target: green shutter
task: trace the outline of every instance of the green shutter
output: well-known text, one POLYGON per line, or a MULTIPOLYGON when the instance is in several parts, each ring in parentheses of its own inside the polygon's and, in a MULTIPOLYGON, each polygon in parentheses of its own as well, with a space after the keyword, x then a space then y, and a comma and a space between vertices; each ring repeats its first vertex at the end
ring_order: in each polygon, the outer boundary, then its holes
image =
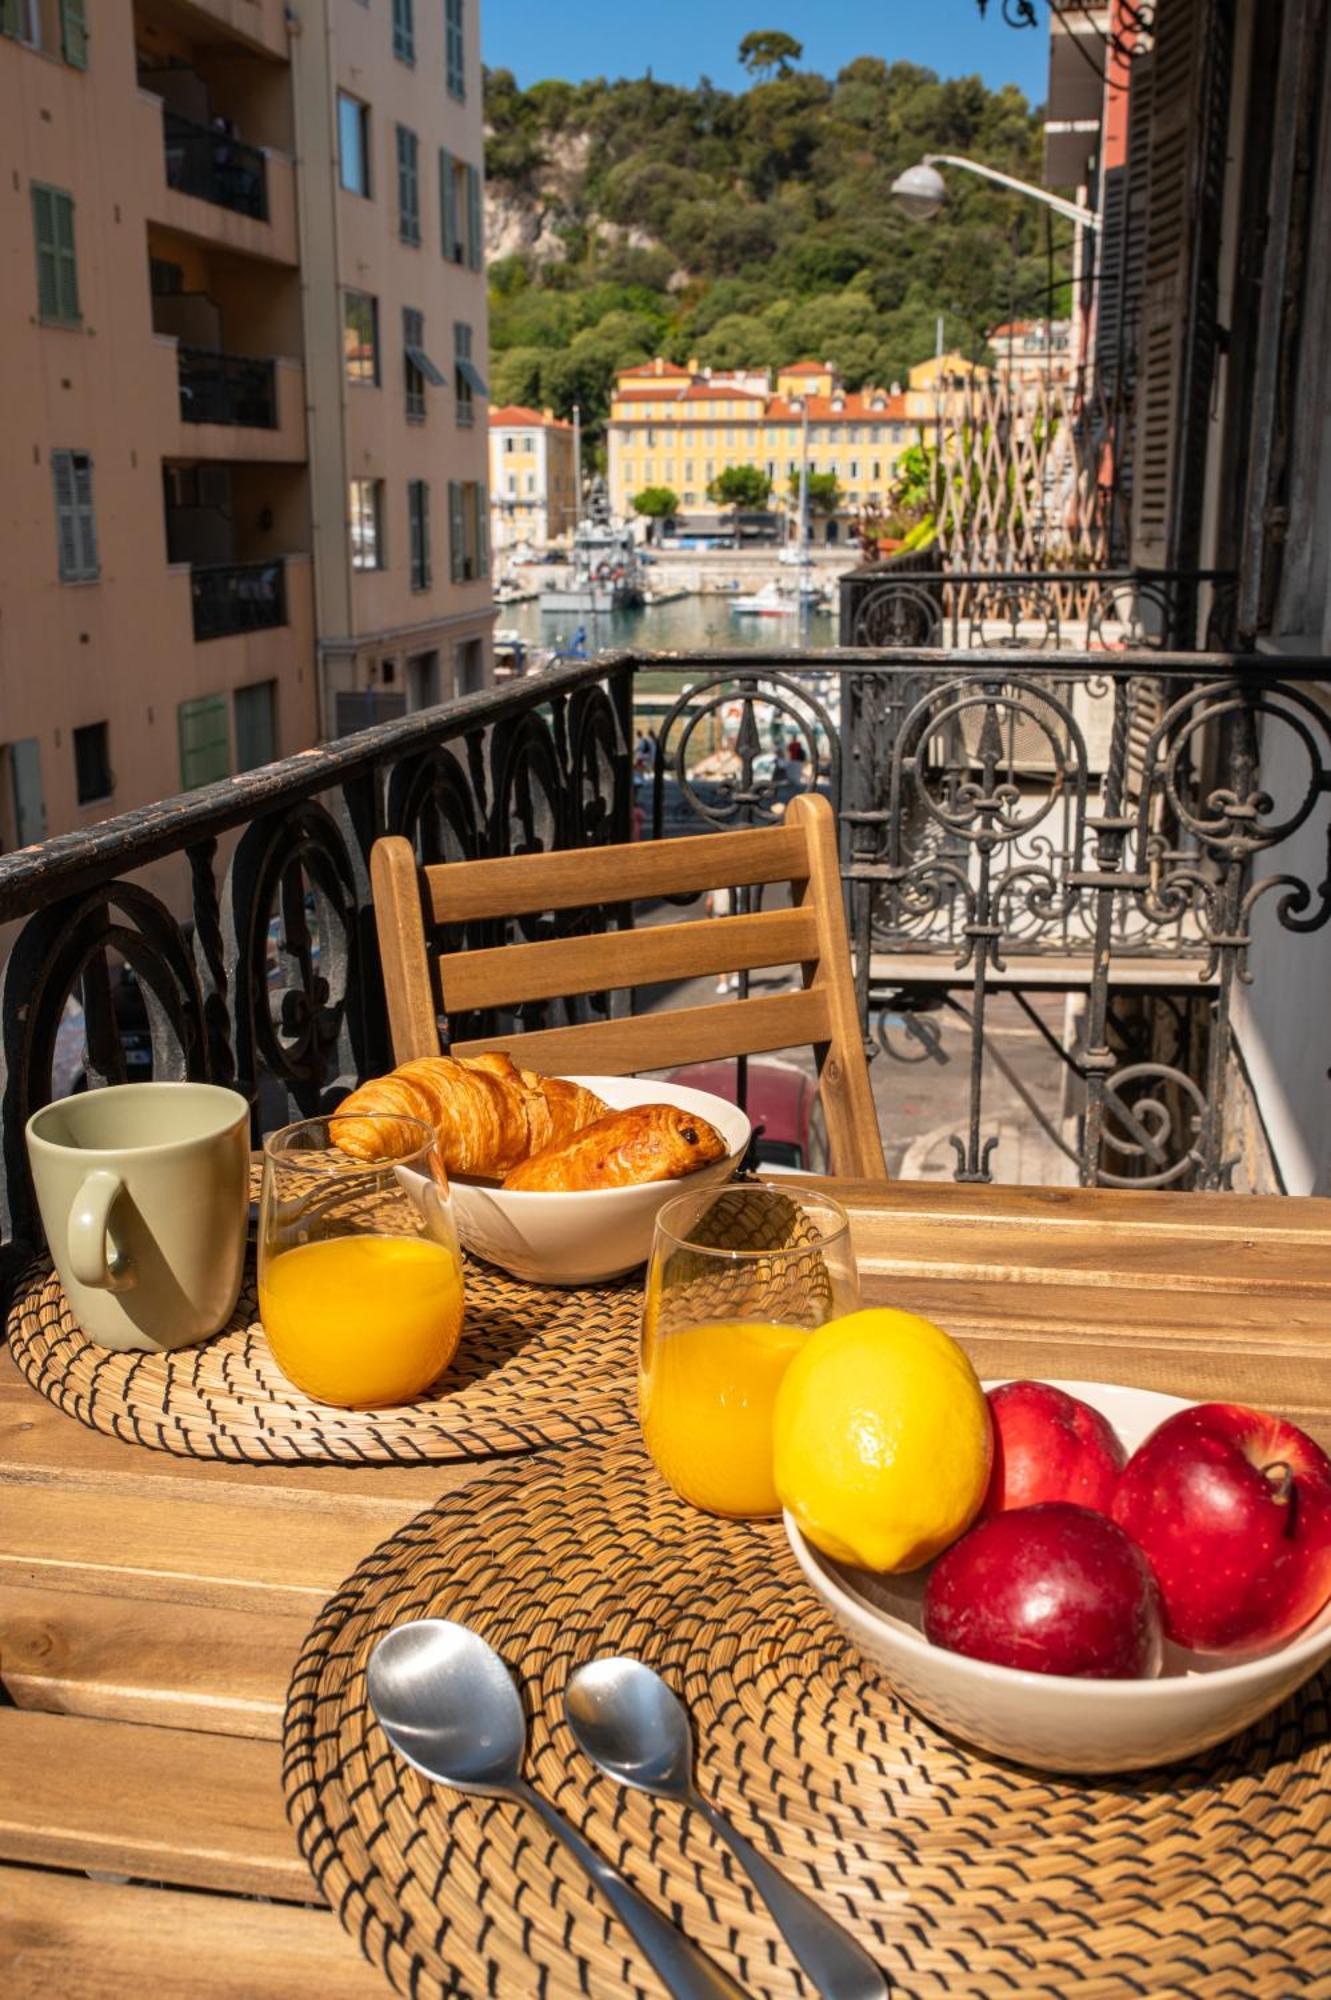
POLYGON ((16 38, 20 37, 24 24, 21 8, 21 0, 0 0, 0 34, 16 38))
POLYGON ((467 262, 472 271, 481 269, 483 262, 483 230, 482 185, 480 170, 470 165, 466 167, 468 218, 467 262))
POLYGON ((478 574, 483 578, 488 578, 490 571, 489 520, 488 489, 480 483, 476 487, 477 505, 477 528, 478 574))
POLYGON ((59 285, 54 216, 54 190, 34 183, 31 189, 31 196, 37 267, 39 317, 44 320, 56 320, 59 315, 59 285))
POLYGON ((450 550, 450 578, 454 583, 464 581, 466 576, 466 531, 463 484, 457 481, 449 481, 448 486, 450 550))
POLYGON ((85 0, 61 0, 61 29, 63 58, 68 65, 85 70, 88 66, 87 45, 88 40, 85 13, 85 0))
POLYGON ((228 712, 226 697, 220 694, 183 701, 178 706, 178 728, 182 788, 187 790, 225 778, 230 775, 228 712))
POLYGON ((427 481, 418 481, 419 493, 420 544, 421 548, 420 569, 421 587, 428 590, 432 581, 430 519, 430 487, 427 481))
POLYGON ((236 742, 236 767, 238 771, 251 770, 274 761, 277 756, 276 715, 276 682, 270 680, 237 688, 234 694, 234 715, 236 742))
POLYGON ((441 149, 439 155, 441 226, 441 244, 443 257, 450 262, 456 261, 459 239, 457 211, 455 163, 453 157, 448 151, 441 149))

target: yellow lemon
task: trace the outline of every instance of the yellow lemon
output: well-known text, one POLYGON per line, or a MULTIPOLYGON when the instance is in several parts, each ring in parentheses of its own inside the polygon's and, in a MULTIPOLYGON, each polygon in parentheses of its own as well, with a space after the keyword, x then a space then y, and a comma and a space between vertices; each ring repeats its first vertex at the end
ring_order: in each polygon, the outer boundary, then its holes
POLYGON ((828 1323, 809 1337, 786 1371, 776 1400, 773 1437, 774 1485, 807 1539, 832 1558, 881 1572, 911 1570, 927 1562, 969 1527, 981 1504, 989 1476, 992 1445, 989 1407, 970 1362, 954 1340, 929 1320, 904 1311, 869 1308, 828 1323))

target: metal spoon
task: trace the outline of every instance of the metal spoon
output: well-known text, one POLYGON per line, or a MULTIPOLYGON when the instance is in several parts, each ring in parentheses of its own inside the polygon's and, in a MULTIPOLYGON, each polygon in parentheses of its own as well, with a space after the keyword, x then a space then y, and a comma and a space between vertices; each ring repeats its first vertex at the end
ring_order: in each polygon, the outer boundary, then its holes
POLYGON ((590 1846, 552 1806, 524 1780, 525 1722, 517 1690, 501 1659, 477 1633, 452 1621, 424 1620, 398 1625, 376 1644, 368 1664, 368 1692, 373 1710, 394 1751, 430 1779, 464 1792, 512 1798, 527 1806, 575 1857, 618 1916, 676 2000, 747 2000, 739 1984, 680 1932, 590 1846))
POLYGON ((594 1661, 574 1671, 565 1691, 566 1719, 581 1750, 605 1773, 625 1785, 690 1806, 700 1812, 743 1865, 799 1963, 825 2000, 887 2000, 888 1981, 858 1943, 807 1896, 787 1882, 692 1784, 690 1730, 686 1709, 660 1676, 642 1662, 624 1657, 594 1661))

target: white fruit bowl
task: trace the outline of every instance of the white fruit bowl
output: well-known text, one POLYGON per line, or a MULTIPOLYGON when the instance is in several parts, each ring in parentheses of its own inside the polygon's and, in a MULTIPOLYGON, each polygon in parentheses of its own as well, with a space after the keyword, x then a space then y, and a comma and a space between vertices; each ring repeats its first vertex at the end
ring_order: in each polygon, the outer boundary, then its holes
MULTIPOLYGON (((1331 1655, 1331 1605, 1297 1637, 1272 1652, 1229 1665, 1167 1645, 1163 1674, 1156 1680, 1107 1681, 1038 1674, 983 1662, 933 1645, 923 1634, 923 1599, 928 1570, 885 1577, 836 1562, 811 1546, 787 1512, 784 1523, 792 1551, 810 1585, 856 1648, 910 1705, 942 1728, 995 1755, 1035 1768, 1068 1773, 1112 1773, 1172 1763, 1204 1751, 1253 1723, 1310 1678, 1331 1655)), ((1064 1381, 1055 1385, 1095 1407, 1111 1422, 1129 1453, 1166 1418, 1189 1405, 1176 1397, 1117 1385, 1064 1381)))
POLYGON ((727 1181, 735 1172, 752 1136, 750 1122, 742 1109, 711 1093, 674 1084, 634 1078, 585 1075, 568 1079, 592 1089, 614 1110, 649 1103, 667 1103, 695 1113, 714 1127, 728 1146, 725 1157, 681 1179, 626 1187, 567 1193, 524 1192, 454 1180, 450 1192, 459 1241, 473 1254, 525 1281, 562 1286, 596 1283, 626 1274, 644 1262, 650 1252, 656 1216, 662 1206, 681 1192, 727 1181))

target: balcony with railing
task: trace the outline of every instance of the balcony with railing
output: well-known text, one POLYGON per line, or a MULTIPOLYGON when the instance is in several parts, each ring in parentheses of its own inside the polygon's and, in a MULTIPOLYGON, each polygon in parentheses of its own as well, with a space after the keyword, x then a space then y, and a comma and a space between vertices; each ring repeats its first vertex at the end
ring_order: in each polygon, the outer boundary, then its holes
POLYGON ((180 345, 178 349, 178 381, 182 422, 269 430, 277 428, 277 395, 273 360, 228 355, 180 345))
POLYGON ((148 221, 200 242, 293 266, 299 262, 295 212, 294 170, 290 157, 281 150, 242 136, 231 121, 186 114, 165 101, 151 72, 138 96, 144 121, 143 145, 161 161, 160 177, 150 182, 148 221))
MULTIPOLYGON (((1213 653, 1093 652, 1033 655, 831 650, 813 653, 604 654, 358 733, 263 770, 0 860, 0 921, 19 925, 0 995, 7 1041, 3 1133, 14 1232, 31 1229, 22 1121, 51 1088, 56 1032, 72 984, 92 1011, 101 988, 86 967, 114 946, 150 994, 156 1073, 235 1079, 271 1122, 390 1062, 368 899, 368 848, 382 831, 404 833, 427 861, 647 838, 774 822, 800 787, 817 787, 836 808, 858 991, 885 1136, 947 1019, 966 1034, 954 1171, 965 1181, 992 1178, 996 1098, 1013 1082, 992 1028, 996 1007, 1023 1001, 1050 1063, 1067 1081, 1067 1109, 1047 1134, 1064 1180, 1185 1189, 1253 1185, 1263 1123, 1243 1046, 1267 991, 1294 987, 1331 912, 1325 865, 1331 804, 1331 725, 1317 689, 1326 661, 1213 653), (144 889, 139 871, 175 859, 176 904, 144 889), (632 746, 646 712, 657 726, 652 768, 635 773, 632 746), (1054 991, 1076 1001, 1063 1035, 1031 997, 1054 991), (215 861, 222 839, 238 841, 225 875, 215 861)), ((192 572, 199 636, 253 631, 283 616, 283 564, 236 564, 192 572)), ((599 1001, 555 1002, 486 1028, 508 1034, 643 999, 628 992, 599 1001)), ((622 914, 598 908, 558 918, 586 930, 617 926, 622 914)), ((116 1073, 115 1038, 88 1030, 116 1073)))

